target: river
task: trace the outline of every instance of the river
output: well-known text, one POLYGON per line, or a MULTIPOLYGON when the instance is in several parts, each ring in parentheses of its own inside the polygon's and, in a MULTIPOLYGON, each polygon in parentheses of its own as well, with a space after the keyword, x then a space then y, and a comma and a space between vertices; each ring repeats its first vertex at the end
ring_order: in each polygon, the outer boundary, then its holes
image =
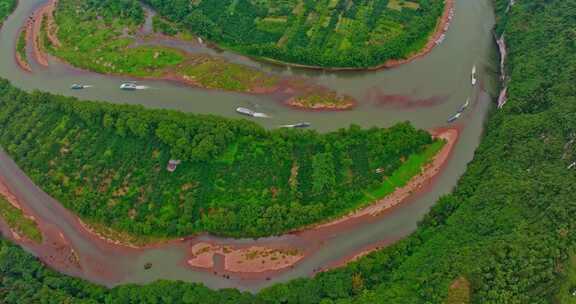
MULTIPOLYGON (((355 97, 359 103, 355 110, 336 112, 307 112, 287 107, 269 97, 198 89, 166 81, 142 81, 150 89, 131 92, 119 91, 119 82, 130 79, 106 76, 78 70, 50 59, 50 68, 44 68, 31 61, 33 73, 27 73, 19 69, 14 60, 14 53, 18 30, 35 8, 46 2, 45 0, 21 0, 16 12, 8 18, 0 32, 0 77, 9 79, 15 86, 29 90, 35 89, 84 99, 143 105, 152 108, 176 109, 187 112, 206 113, 238 118, 234 110, 237 106, 249 106, 272 117, 254 119, 264 127, 272 128, 285 124, 303 121, 311 122, 314 128, 323 132, 345 127, 352 123, 367 127, 377 126, 385 127, 401 121, 410 121, 417 127, 427 129, 446 126, 446 121, 470 96, 472 104, 456 124, 461 130, 460 138, 447 167, 435 178, 433 187, 413 197, 407 202, 372 220, 349 224, 349 229, 328 229, 304 242, 302 234, 293 234, 275 238, 231 240, 205 235, 181 242, 143 250, 109 248, 104 242, 86 236, 73 216, 31 182, 4 153, 0 151, 0 175, 15 195, 44 220, 60 230, 80 257, 81 271, 58 270, 109 286, 130 283, 145 283, 160 279, 168 279, 201 282, 212 288, 236 287, 245 290, 256 291, 271 284, 313 274, 317 269, 339 260, 375 243, 386 244, 402 238, 414 231, 418 222, 439 197, 450 192, 466 169, 481 138, 485 116, 491 107, 497 79, 497 62, 496 49, 492 34, 494 22, 493 8, 489 0, 457 0, 455 4, 455 16, 444 42, 433 50, 429 55, 393 69, 364 72, 323 72, 280 67, 253 61, 228 52, 219 52, 200 46, 195 46, 196 51, 208 52, 273 73, 284 75, 296 75, 355 97), (204 240, 228 244, 288 243, 310 245, 312 238, 319 248, 293 268, 271 275, 269 279, 234 276, 227 278, 208 272, 196 271, 184 266, 189 242, 204 240), (480 84, 474 88, 471 84, 470 75, 473 64, 479 67, 480 84), (69 91, 70 85, 76 82, 95 86, 81 91, 69 91), (142 266, 149 262, 154 266, 147 271, 142 266), (108 269, 114 269, 114 275, 110 275, 108 269)), ((42 259, 43 253, 31 246, 23 246, 42 259)))

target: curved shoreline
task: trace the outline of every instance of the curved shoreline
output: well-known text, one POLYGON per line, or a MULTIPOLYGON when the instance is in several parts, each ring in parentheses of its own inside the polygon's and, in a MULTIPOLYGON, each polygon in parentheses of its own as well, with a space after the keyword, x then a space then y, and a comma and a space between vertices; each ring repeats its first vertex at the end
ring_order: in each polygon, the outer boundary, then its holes
MULTIPOLYGON (((331 233, 339 229, 346 230, 356 224, 382 216, 385 212, 406 201, 414 195, 426 191, 424 184, 430 185, 446 163, 458 139, 459 130, 455 129, 435 130, 434 135, 447 140, 447 142, 431 163, 418 175, 410 180, 406 186, 397 190, 386 198, 343 217, 331 221, 287 233, 281 236, 238 244, 226 240, 206 241, 201 239, 209 234, 200 234, 193 236, 148 244, 142 247, 127 245, 105 237, 97 233, 84 224, 79 217, 51 198, 47 204, 56 206, 51 207, 53 211, 69 221, 83 238, 109 255, 115 256, 136 257, 150 249, 157 249, 172 246, 182 246, 187 253, 184 263, 185 267, 210 273, 215 272, 224 276, 232 275, 243 280, 268 279, 304 261, 323 246, 323 240, 331 233), (199 244, 207 244, 218 248, 207 256, 194 260, 193 247, 199 244), (220 250, 229 246, 232 250, 220 250), (287 242, 285 238, 292 239, 287 242)), ((16 192, 12 191, 4 179, 0 177, 0 189, 5 189, 17 200, 19 205, 26 214, 35 218, 45 239, 42 244, 32 245, 19 239, 8 236, 15 242, 34 251, 46 264, 64 272, 84 276, 87 271, 100 278, 103 267, 106 271, 106 277, 120 279, 123 275, 120 270, 106 268, 107 262, 102 258, 88 257, 80 255, 70 242, 64 232, 32 209, 16 192), (97 265, 100 272, 94 273, 97 265)), ((344 265, 367 250, 362 248, 337 265, 344 265)), ((326 265, 315 270, 327 269, 335 267, 326 265)))
MULTIPOLYGON (((275 283, 286 282, 294 278, 305 277, 317 272, 318 266, 329 265, 334 261, 380 240, 398 240, 414 231, 417 222, 434 203, 438 196, 449 192, 463 172, 468 158, 472 158, 477 142, 476 138, 483 128, 478 122, 482 120, 488 106, 487 94, 481 97, 483 107, 478 111, 465 116, 466 122, 456 124, 462 131, 461 139, 454 151, 454 156, 432 187, 428 191, 414 196, 396 208, 392 208, 382 216, 375 218, 369 218, 361 223, 351 220, 352 223, 340 228, 339 232, 326 232, 311 237, 317 237, 315 241, 322 244, 321 249, 306 261, 273 277, 269 281, 259 280, 242 280, 234 275, 228 280, 219 275, 189 270, 179 253, 185 252, 184 245, 164 244, 157 250, 139 250, 143 254, 137 255, 133 249, 121 247, 123 251, 114 256, 106 253, 109 258, 102 261, 101 266, 95 267, 103 251, 100 247, 109 248, 108 244, 101 246, 97 238, 78 241, 79 235, 77 225, 70 229, 66 218, 50 218, 51 224, 66 231, 66 236, 70 238, 74 247, 79 249, 84 270, 74 275, 111 287, 123 284, 146 284, 159 279, 170 280, 180 280, 190 282, 200 282, 211 288, 237 288, 254 292, 275 283), (147 273, 141 269, 146 261, 154 262, 153 272, 147 273), (131 259, 124 259, 124 255, 130 255, 131 259), (318 239, 328 236, 325 242, 318 239), (83 243, 88 243, 92 244, 87 248, 83 243)), ((54 92, 65 95, 77 95, 66 90, 69 84, 79 77, 86 77, 92 73, 67 66, 60 66, 56 61, 54 66, 59 74, 68 72, 73 80, 63 81, 42 82, 47 76, 50 81, 50 70, 35 68, 35 73, 29 76, 30 81, 20 86, 54 92)), ((24 189, 17 196, 31 202, 33 208, 42 214, 49 214, 41 205, 53 206, 49 199, 41 196, 40 201, 32 195, 25 194, 35 187, 30 182, 22 183, 17 173, 15 177, 13 165, 3 166, 4 159, 0 152, 0 169, 3 175, 9 177, 8 181, 14 189, 24 189)), ((11 37, 27 14, 41 5, 45 4, 45 0, 34 0, 26 4, 25 10, 20 9, 17 21, 8 23, 10 30, 5 31, 6 37, 11 37)), ((450 115, 441 110, 437 117, 433 119, 428 116, 415 116, 414 120, 424 120, 423 129, 445 124, 445 118, 450 115)), ((464 18, 464 12, 476 9, 485 9, 469 2, 463 2, 471 6, 462 5, 463 12, 454 22, 454 37, 462 34, 461 21, 473 22, 464 18)), ((95 99, 125 101, 122 94, 115 94, 115 97, 103 96, 110 92, 92 91, 80 93, 95 99)), ((90 75, 91 83, 107 88, 115 88, 119 79, 101 80, 99 75, 90 75)), ((207 235, 195 235, 178 244, 187 244, 192 240, 214 240, 218 243, 229 241, 207 235)), ((339 122, 325 124, 322 119, 312 118, 314 125, 319 127, 332 129, 334 125, 340 125, 339 122)), ((389 116, 366 117, 366 123, 379 125, 383 121, 387 121, 389 116)), ((13 71, 15 75, 22 76, 15 65, 5 60, 6 71, 13 71)), ((394 76, 398 74, 405 76, 404 71, 412 69, 396 69, 381 71, 394 76)), ((445 53, 456 55, 451 47, 443 47, 436 50, 441 57, 445 53)), ((127 100, 131 103, 140 103, 157 107, 161 106, 149 102, 149 98, 142 101, 127 100)), ((410 65, 416 67, 427 63, 433 55, 410 65)), ((299 238, 297 234, 281 241, 291 243, 299 238)), ((44 260, 45 255, 24 246, 28 250, 44 260)), ((414 76, 416 80, 423 82, 425 77, 420 73, 414 76)), ((464 60, 478 57, 467 52, 464 60)), ((346 125, 349 116, 345 114, 334 114, 336 118, 345 115, 346 125)), ((181 89, 179 85, 167 84, 166 87, 181 89)), ((183 111, 195 112, 196 108, 192 109, 186 106, 183 111)), ((444 83, 440 81, 433 81, 433 88, 438 88, 437 83, 444 83)), ((186 94, 175 94, 180 99, 186 98, 186 94)), ((12 40, 4 45, 6 51, 2 54, 10 54, 6 47, 12 40)), ((456 40, 449 40, 447 44, 456 44, 456 40)), ((13 79, 7 72, 3 77, 13 79)), ((169 107, 180 103, 169 102, 169 107)), ((274 109, 284 110, 275 104, 274 109)), ((426 87, 422 94, 429 94, 426 87)), ((200 96, 210 95, 201 91, 200 96)), ((235 244, 244 242, 231 241, 235 244)), ((410 114, 408 120, 414 119, 410 114)), ((235 54, 224 54, 228 57, 235 54)), ((211 114, 215 109, 210 107, 211 114)), ((464 90, 458 90, 462 95, 464 90)), ((230 109, 226 106, 225 111, 230 109)), ((468 76, 467 72, 463 77, 468 76)))
MULTIPOLYGON (((359 103, 349 96, 342 96, 342 104, 336 103, 313 105, 309 106, 297 101, 300 97, 305 99, 306 95, 289 94, 292 80, 288 79, 280 79, 278 84, 271 88, 262 88, 256 87, 241 91, 228 90, 219 88, 208 88, 189 78, 173 73, 167 72, 160 76, 142 77, 122 74, 98 73, 103 75, 120 76, 141 80, 162 80, 171 81, 208 90, 227 91, 239 93, 259 95, 272 95, 276 94, 287 95, 280 103, 286 106, 297 110, 318 111, 344 111, 354 109, 359 103)), ((452 20, 454 9, 454 0, 445 0, 444 12, 438 21, 435 29, 422 49, 405 59, 399 59, 389 60, 377 66, 365 68, 342 68, 336 67, 332 68, 286 63, 265 58, 258 58, 241 54, 237 55, 256 61, 265 62, 277 65, 281 65, 306 69, 333 71, 371 71, 394 67, 411 62, 430 53, 447 31, 452 20)), ((40 33, 43 21, 47 18, 47 37, 54 45, 61 45, 55 33, 57 29, 51 16, 57 4, 57 0, 50 0, 48 3, 38 8, 28 22, 28 30, 30 37, 28 41, 32 41, 33 57, 40 66, 48 67, 48 57, 40 44, 40 33)), ((72 66, 63 59, 54 57, 62 63, 72 66)), ((214 44, 211 48, 219 48, 214 44)), ((308 84, 308 92, 310 88, 308 84)))
MULTIPOLYGON (((31 67, 28 61, 23 59, 16 46, 16 48, 14 51, 15 60, 19 68, 28 73, 31 73, 32 71, 31 67)), ((18 46, 18 41, 25 30, 26 31, 26 35, 25 39, 28 40, 28 37, 27 26, 23 26, 18 32, 15 45, 18 46)), ((26 45, 24 51, 26 52, 27 50, 26 45)))
POLYGON ((302 228, 296 231, 329 227, 354 219, 369 216, 377 216, 383 213, 389 209, 400 204, 409 198, 412 194, 416 193, 424 188, 424 184, 434 178, 441 170, 448 160, 459 137, 459 130, 455 128, 439 129, 431 130, 433 137, 445 140, 446 144, 433 158, 432 162, 428 164, 423 168, 421 173, 415 176, 402 188, 398 188, 391 194, 366 206, 334 220, 323 223, 314 224, 309 227, 302 228))
MULTIPOLYGON (((455 0, 445 0, 445 5, 443 13, 439 19, 433 32, 429 37, 427 42, 423 48, 403 59, 390 59, 380 64, 367 67, 326 67, 286 62, 267 57, 261 57, 246 55, 243 56, 259 62, 271 64, 278 66, 297 68, 311 70, 335 72, 344 72, 373 71, 384 69, 388 69, 397 67, 401 65, 409 63, 430 53, 435 47, 439 45, 443 35, 447 32, 454 14, 454 4, 455 0)), ((216 45, 214 46, 218 49, 226 49, 216 45)))
MULTIPOLYGON (((152 80, 171 81, 198 88, 208 90, 229 92, 254 95, 284 95, 284 99, 280 103, 288 107, 300 110, 325 111, 341 111, 350 110, 356 107, 359 102, 350 96, 342 96, 320 85, 306 82, 306 80, 292 77, 277 77, 277 83, 269 87, 265 87, 256 85, 247 87, 243 90, 230 90, 223 88, 212 88, 202 84, 191 77, 179 74, 169 69, 162 71, 159 76, 137 76, 120 73, 104 73, 96 72, 77 67, 65 60, 48 53, 42 46, 42 28, 45 24, 46 37, 56 48, 62 45, 57 36, 57 26, 54 22, 53 14, 57 4, 57 0, 49 0, 47 3, 36 9, 26 23, 27 33, 27 42, 32 44, 32 58, 42 67, 49 67, 48 59, 52 58, 64 64, 86 72, 91 72, 103 75, 129 78, 139 80, 152 80), (307 106, 302 103, 295 102, 296 99, 306 99, 309 95, 333 96, 341 97, 330 103, 307 106)), ((175 47, 185 59, 193 54, 175 47)), ((141 32, 136 37, 136 44, 143 35, 151 35, 141 32)), ((16 58, 17 63, 22 69, 26 70, 25 66, 20 64, 18 58, 16 58)), ((252 67, 244 66, 250 70, 257 70, 252 67)), ((225 64, 235 64, 230 61, 225 64)), ((160 34, 157 38, 163 38, 160 34)))

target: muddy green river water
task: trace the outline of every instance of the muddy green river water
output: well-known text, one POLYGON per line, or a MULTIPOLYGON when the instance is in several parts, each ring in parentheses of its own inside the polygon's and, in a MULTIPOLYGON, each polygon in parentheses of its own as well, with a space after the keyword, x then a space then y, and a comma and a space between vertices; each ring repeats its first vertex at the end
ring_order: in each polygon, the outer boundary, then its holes
MULTIPOLYGON (((456 0, 455 16, 444 41, 427 56, 393 69, 361 72, 324 72, 281 67, 256 62, 228 52, 219 52, 199 45, 179 47, 224 57, 232 61, 254 66, 271 73, 300 76, 356 98, 360 104, 354 110, 338 112, 315 112, 292 109, 269 97, 200 89, 166 81, 140 81, 148 89, 129 92, 118 90, 119 84, 128 78, 111 77, 78 70, 52 59, 47 69, 32 62, 33 74, 19 69, 14 60, 14 53, 18 30, 29 15, 45 0, 21 0, 16 12, 6 21, 0 33, 0 77, 9 79, 15 86, 28 90, 39 90, 78 97, 83 99, 142 105, 146 107, 172 109, 188 112, 212 114, 241 119, 233 110, 239 106, 246 106, 268 114, 270 118, 250 118, 269 129, 285 124, 304 121, 312 123, 312 127, 322 132, 349 126, 353 123, 366 127, 376 126, 385 127, 401 121, 410 121, 417 127, 427 129, 449 126, 446 121, 470 97, 471 105, 454 125, 461 129, 461 136, 447 166, 437 177, 429 189, 383 215, 366 222, 350 225, 350 229, 326 231, 313 239, 322 244, 318 250, 293 267, 283 272, 271 274, 268 279, 233 276, 227 278, 208 272, 192 270, 184 265, 189 241, 206 240, 229 244, 294 243, 304 242, 298 233, 273 238, 234 240, 202 235, 183 242, 138 251, 114 249, 79 232, 76 220, 55 201, 35 186, 4 153, 0 152, 0 175, 16 195, 45 220, 61 230, 78 254, 83 271, 68 273, 110 286, 127 283, 145 283, 160 279, 174 279, 204 283, 211 288, 236 287, 248 290, 257 290, 275 283, 313 274, 315 270, 352 254, 360 249, 379 242, 393 242, 413 232, 418 222, 440 196, 451 192, 471 159, 482 135, 484 118, 491 107, 497 77, 497 54, 492 32, 494 21, 493 8, 488 0, 456 0), (480 81, 478 86, 471 86, 470 75, 473 64, 478 67, 480 81), (85 83, 94 87, 79 91, 70 91, 71 83, 85 83), (141 266, 150 261, 155 266, 147 271, 141 266), (114 269, 114 275, 108 275, 104 269, 114 269)), ((43 253, 31 248, 26 248, 42 259, 43 253)))

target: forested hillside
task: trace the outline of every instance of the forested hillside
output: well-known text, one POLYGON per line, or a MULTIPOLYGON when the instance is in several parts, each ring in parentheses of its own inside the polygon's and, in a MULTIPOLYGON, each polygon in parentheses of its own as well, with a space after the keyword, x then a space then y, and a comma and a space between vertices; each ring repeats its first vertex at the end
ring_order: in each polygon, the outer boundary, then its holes
POLYGON ((378 65, 389 59, 404 58, 424 47, 430 35, 434 30, 444 7, 444 0, 389 0, 361 1, 339 0, 288 0, 284 1, 232 0, 183 1, 145 0, 164 17, 195 33, 220 45, 252 56, 265 57, 292 63, 329 67, 366 67, 378 65))
POLYGON ((314 279, 303 278, 265 290, 254 296, 230 290, 211 291, 194 284, 160 282, 145 286, 127 286, 108 290, 48 271, 21 250, 5 243, 0 243, 0 274, 2 285, 0 296, 7 303, 29 303, 49 299, 55 302, 96 303, 350 303, 447 303, 466 303, 469 296, 472 303, 571 303, 573 296, 569 295, 576 285, 566 274, 573 274, 568 258, 575 246, 576 214, 576 170, 567 168, 576 160, 576 89, 575 0, 517 0, 508 17, 503 18, 507 3, 498 0, 499 34, 505 31, 509 46, 510 99, 503 109, 493 112, 488 122, 485 137, 466 173, 454 193, 441 199, 422 223, 415 234, 386 249, 372 254, 342 269, 320 274, 314 279))
POLYGON ((184 236, 203 231, 234 236, 256 236, 276 234, 338 215, 376 199, 367 191, 380 188, 386 178, 402 167, 412 154, 424 153, 428 147, 438 149, 427 132, 416 130, 407 123, 399 124, 389 129, 374 128, 363 130, 356 126, 324 135, 310 130, 284 129, 268 131, 252 122, 166 111, 146 110, 141 107, 123 106, 101 103, 79 102, 75 99, 40 93, 29 94, 13 88, 7 81, 0 81, 0 143, 38 185, 91 223, 102 225, 141 236, 167 237, 184 236), (174 173, 166 169, 170 160, 179 162, 174 173))

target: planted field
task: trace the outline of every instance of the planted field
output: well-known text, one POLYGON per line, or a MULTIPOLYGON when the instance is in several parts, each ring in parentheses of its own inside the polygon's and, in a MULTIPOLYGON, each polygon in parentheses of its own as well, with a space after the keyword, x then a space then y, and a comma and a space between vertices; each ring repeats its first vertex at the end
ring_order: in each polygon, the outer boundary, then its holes
POLYGON ((160 14, 183 27, 223 46, 252 56, 265 57, 286 62, 325 67, 366 67, 378 65, 390 59, 403 59, 416 52, 424 45, 434 30, 444 8, 444 0, 382 0, 370 1, 324 0, 317 1, 305 0, 272 1, 250 0, 213 0, 193 1, 191 6, 186 2, 155 0, 147 0, 160 14))

